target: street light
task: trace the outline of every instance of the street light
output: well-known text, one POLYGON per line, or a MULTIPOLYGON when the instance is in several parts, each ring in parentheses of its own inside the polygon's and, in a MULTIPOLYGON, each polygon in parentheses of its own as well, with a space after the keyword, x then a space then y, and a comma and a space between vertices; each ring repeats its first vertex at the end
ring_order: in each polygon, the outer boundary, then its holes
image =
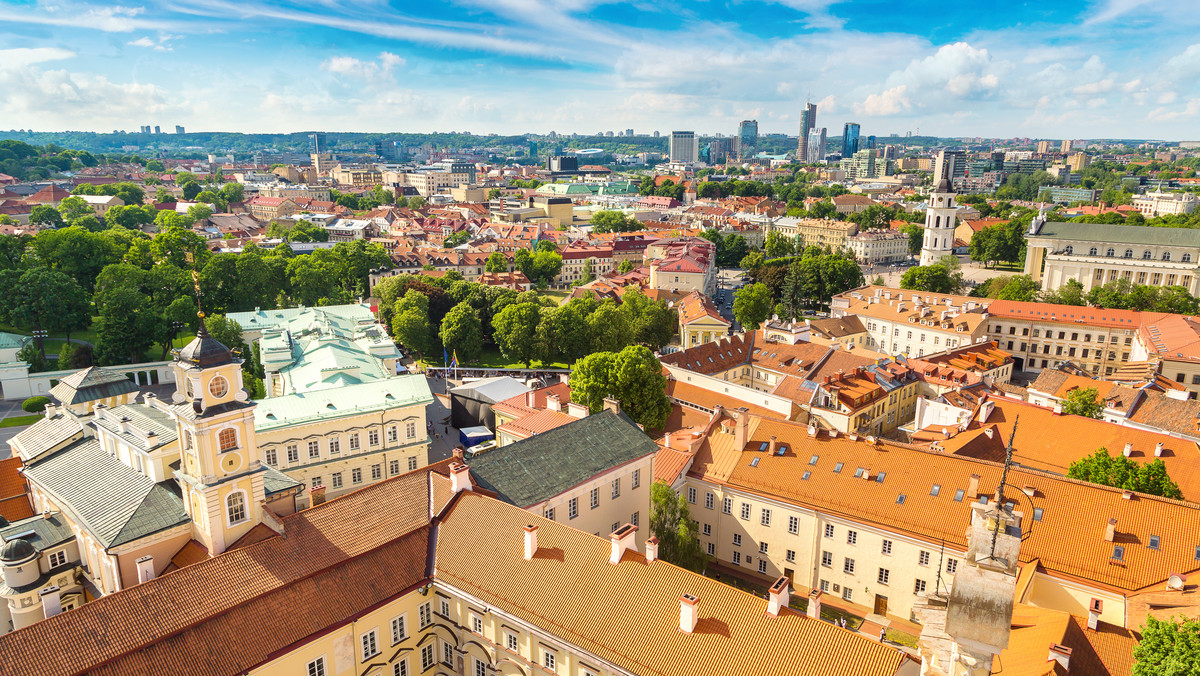
POLYGON ((46 355, 44 341, 48 336, 48 332, 46 330, 36 329, 32 331, 32 335, 36 340, 39 348, 42 353, 43 359, 46 359, 46 355))

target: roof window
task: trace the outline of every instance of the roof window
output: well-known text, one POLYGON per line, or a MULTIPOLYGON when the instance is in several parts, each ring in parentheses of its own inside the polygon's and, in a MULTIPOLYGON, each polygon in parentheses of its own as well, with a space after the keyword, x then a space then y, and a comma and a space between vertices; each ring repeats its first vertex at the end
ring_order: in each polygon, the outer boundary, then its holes
POLYGON ((1043 508, 1036 507, 1034 508, 1033 517, 1034 521, 1041 521, 1043 516, 1044 512, 1043 508))
POLYGON ((855 472, 854 477, 857 478, 862 478, 864 472, 864 468, 860 467, 858 467, 855 472))
MULTIPOLYGON (((840 473, 844 465, 841 461, 835 464, 834 473, 840 473)), ((1200 547, 1198 547, 1198 552, 1197 559, 1200 560, 1200 547)))
POLYGON ((896 504, 902 505, 904 504, 906 499, 906 495, 905 494, 901 494, 897 496, 896 504))
POLYGON ((818 461, 820 456, 815 454, 810 457, 809 465, 815 465, 818 461))
POLYGON ((750 464, 751 467, 757 467, 759 462, 760 458, 756 457, 754 458, 753 458, 750 464))
POLYGON ((1155 550, 1160 550, 1160 537, 1156 535, 1150 535, 1149 538, 1149 548, 1155 550))
POLYGON ((809 479, 811 475, 811 471, 806 471, 803 473, 802 478, 803 480, 807 480, 809 479))
POLYGON ((884 480, 886 476, 886 472, 879 472, 876 478, 876 482, 881 484, 884 480))
POLYGON ((1121 545, 1114 545, 1112 556, 1112 559, 1116 561, 1123 561, 1125 548, 1121 545))
POLYGON ((930 495, 935 497, 939 495, 941 486, 935 483, 931 488, 930 495))

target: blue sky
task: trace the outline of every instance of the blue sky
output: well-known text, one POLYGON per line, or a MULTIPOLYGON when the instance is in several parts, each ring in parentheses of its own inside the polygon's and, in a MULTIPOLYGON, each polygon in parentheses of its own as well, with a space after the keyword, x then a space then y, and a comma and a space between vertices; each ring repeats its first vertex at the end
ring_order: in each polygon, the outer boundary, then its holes
POLYGON ((744 0, 732 2, 668 0, 460 0, 448 2, 365 0, 197 0, 90 2, 86 0, 0 0, 0 129, 89 130, 135 129, 140 124, 184 125, 190 130, 277 132, 317 129, 353 131, 593 132, 631 128, 638 132, 680 130, 733 133, 739 119, 759 119, 760 131, 796 133, 799 110, 808 98, 819 104, 818 123, 838 135, 844 121, 859 121, 865 134, 920 133, 947 136, 1199 139, 1200 130, 1200 0, 1143 0, 930 2, 926 0, 744 0))

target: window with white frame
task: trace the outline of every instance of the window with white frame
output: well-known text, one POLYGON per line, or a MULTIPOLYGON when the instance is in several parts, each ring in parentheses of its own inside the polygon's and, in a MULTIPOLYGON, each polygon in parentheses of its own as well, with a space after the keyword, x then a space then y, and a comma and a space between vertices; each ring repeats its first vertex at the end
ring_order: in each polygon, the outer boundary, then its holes
POLYGON ((543 649, 543 666, 547 669, 553 671, 556 667, 556 653, 553 652, 547 649, 543 649))
POLYGON ((578 515, 578 498, 571 498, 568 503, 568 515, 569 519, 575 519, 578 515))
POLYGON ((914 594, 918 594, 922 593, 926 591, 926 581, 917 579, 919 580, 915 580, 914 589, 914 594))
POLYGON ((340 454, 340 440, 336 437, 331 437, 328 441, 330 454, 333 455, 340 454))
POLYGON ((313 488, 320 487, 318 486, 323 486, 322 479, 321 475, 315 475, 311 478, 310 483, 313 488))
POLYGON ((420 628, 424 629, 430 625, 432 621, 431 614, 431 602, 427 602, 419 606, 419 618, 420 628))
POLYGON ((732 563, 735 565, 740 565, 741 561, 741 553, 736 551, 732 554, 732 563))
POLYGON ((341 472, 336 472, 331 474, 331 484, 332 488, 337 489, 341 488, 343 484, 343 478, 341 472))
POLYGON ((760 542, 759 548, 760 554, 768 554, 768 542, 760 542))
POLYGON ((857 532, 853 530, 847 530, 847 544, 855 545, 857 541, 857 532))
POLYGON ((233 526, 245 522, 248 518, 246 502, 246 495, 244 491, 236 491, 229 494, 226 499, 226 506, 228 525, 233 526))
POLYGON ((722 513, 732 515, 732 510, 733 500, 729 497, 724 497, 722 505, 722 513))
POLYGON ((378 654, 377 631, 373 629, 360 637, 361 647, 362 652, 361 659, 364 661, 378 654))
POLYGON ((65 565, 67 561, 67 555, 65 550, 59 550, 61 551, 54 552, 49 555, 49 567, 52 569, 65 565))
POLYGON ((759 573, 764 574, 767 572, 767 564, 766 560, 760 557, 758 564, 758 569, 759 573))
POLYGON ((307 665, 307 676, 326 676, 325 658, 323 656, 311 661, 307 665))
POLYGON ((409 676, 409 671, 407 658, 400 658, 393 666, 393 676, 409 676))
POLYGON ((890 575, 890 571, 887 569, 881 568, 878 570, 877 581, 879 584, 886 585, 889 583, 890 575))
POLYGON ((751 516, 751 505, 747 503, 741 503, 740 508, 740 518, 744 520, 749 520, 751 516))
POLYGON ((833 556, 832 552, 826 551, 822 551, 822 566, 827 567, 831 567, 833 560, 833 556))
POLYGON ((799 518, 796 516, 788 516, 788 532, 791 534, 798 534, 799 522, 799 518))
POLYGON ((634 512, 631 516, 630 523, 635 526, 639 526, 640 512, 634 512))
POLYGON ((359 450, 360 446, 360 439, 359 434, 355 433, 350 435, 349 436, 349 444, 348 448, 352 451, 359 450))
POLYGON ((771 526, 771 510, 766 508, 761 508, 760 521, 761 525, 766 526, 771 526))
POLYGON ((378 446, 380 442, 380 438, 378 430, 368 430, 368 441, 371 446, 378 446))
POLYGON ((471 623, 472 631, 478 634, 483 634, 483 622, 482 618, 476 615, 471 615, 471 623))
POLYGON ((455 649, 452 643, 444 641, 442 643, 442 663, 449 666, 454 666, 454 655, 455 649))
POLYGON ((406 434, 406 438, 410 440, 416 438, 417 434, 417 427, 415 421, 411 421, 406 423, 405 430, 406 434))
POLYGON ((705 508, 710 509, 714 509, 715 503, 715 498, 714 494, 710 492, 706 492, 704 504, 705 508))
POLYGON ((632 471, 631 482, 631 489, 634 490, 638 489, 640 486, 640 469, 636 469, 632 471))
POLYGON ((619 477, 612 480, 611 489, 611 499, 617 499, 620 495, 620 479, 619 477))
POLYGON ((412 471, 417 469, 417 458, 414 456, 408 458, 408 471, 412 471))
POLYGON ((227 428, 220 431, 218 435, 219 448, 221 452, 225 452, 233 450, 238 447, 237 436, 236 431, 232 428, 227 428))
POLYGON ((311 459, 320 459, 320 443, 316 440, 307 441, 308 457, 311 459))
POLYGON ((382 478, 382 464, 375 464, 371 466, 371 476, 372 480, 378 480, 382 478))
POLYGON ((449 600, 445 598, 440 598, 440 614, 449 618, 450 614, 450 605, 449 600))
POLYGON ((389 426, 387 429, 387 437, 389 443, 397 443, 399 438, 398 432, 398 428, 395 426, 389 426))
POLYGON ((844 586, 842 590, 842 598, 847 601, 852 601, 853 595, 852 589, 848 586, 844 586))
POLYGON ((711 525, 706 523, 707 524, 702 524, 702 531, 703 535, 707 536, 711 536, 711 525))
POLYGON ((882 554, 886 555, 890 555, 892 552, 892 541, 886 539, 882 541, 882 554))
POLYGON ((926 551, 919 551, 919 565, 924 566, 928 566, 930 561, 930 552, 926 551))
POLYGON ((855 573, 855 560, 848 557, 844 559, 844 573, 851 574, 855 573))
POLYGON ((547 507, 544 512, 544 517, 549 520, 555 520, 555 508, 551 507, 547 507))
POLYGON ((707 545, 707 552, 709 556, 715 556, 716 552, 715 543, 709 542, 707 545))
POLYGON ((362 483, 363 478, 362 468, 353 468, 352 471, 352 483, 357 484, 362 483))
POLYGON ((834 526, 831 524, 825 524, 824 535, 827 538, 834 538, 834 526))
POLYGON ((953 559, 948 559, 945 564, 946 572, 952 574, 956 573, 957 565, 957 561, 953 559))
POLYGON ((823 593, 829 593, 830 589, 830 584, 828 580, 821 579, 820 582, 820 588, 823 593))
POLYGON ((596 509, 599 504, 599 491, 598 487, 590 489, 590 509, 596 509))
POLYGON ((297 463, 299 460, 298 444, 290 444, 286 446, 286 451, 287 461, 290 463, 297 463))
POLYGON ((795 562, 796 552, 793 550, 787 550, 786 553, 786 557, 785 557, 788 562, 795 562))
POLYGON ((270 448, 265 450, 265 458, 266 464, 273 467, 278 465, 277 457, 277 453, 274 448, 270 448))
POLYGON ((421 650, 421 655, 422 671, 425 671, 433 667, 435 662, 434 647, 431 643, 430 645, 423 646, 421 650))
POLYGON ((473 658, 474 670, 474 676, 487 676, 487 663, 477 658, 473 658))
POLYGON ((733 536, 733 546, 741 546, 742 540, 741 535, 736 532, 733 536))
POLYGON ((389 472, 390 476, 397 476, 400 472, 400 460, 390 460, 389 463, 389 472))
POLYGON ((691 504, 695 504, 697 497, 697 492, 695 488, 689 486, 687 489, 687 502, 691 504))
POLYGON ((506 644, 509 651, 517 652, 519 646, 518 642, 518 638, 516 634, 510 632, 506 634, 506 644))
POLYGON ((402 615, 392 619, 391 623, 392 639, 393 644, 399 643, 407 638, 407 628, 406 615, 402 615))

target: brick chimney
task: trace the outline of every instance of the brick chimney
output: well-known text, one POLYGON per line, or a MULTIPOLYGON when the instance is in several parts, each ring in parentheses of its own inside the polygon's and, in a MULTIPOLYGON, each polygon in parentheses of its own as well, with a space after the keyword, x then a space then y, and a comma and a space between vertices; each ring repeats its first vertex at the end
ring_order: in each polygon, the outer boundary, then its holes
POLYGON ((605 397, 603 401, 603 410, 609 410, 615 413, 621 413, 621 408, 620 403, 617 399, 610 397, 605 397))
POLYGON ((453 449, 452 453, 452 457, 456 460, 461 463, 464 461, 465 453, 464 449, 460 446, 453 449))
POLYGON ((587 417, 589 413, 589 408, 575 402, 569 402, 567 406, 567 413, 571 416, 580 419, 587 417))
POLYGON ((1125 444, 1123 451, 1123 455, 1126 457, 1131 457, 1133 450, 1133 445, 1131 441, 1125 444))
POLYGON ((451 473, 451 484, 452 492, 456 494, 465 490, 469 491, 473 489, 468 466, 459 462, 451 463, 450 469, 451 473))
POLYGON ((530 408, 536 408, 536 395, 534 390, 531 390, 526 393, 526 405, 530 408))
POLYGON ((748 440, 749 410, 743 407, 738 410, 735 422, 735 428, 734 432, 735 438, 735 450, 740 452, 745 446, 748 440))
POLYGON ((62 612, 60 589, 57 585, 51 585, 39 591, 39 595, 43 608, 45 618, 48 619, 62 612))
POLYGON ((658 558, 658 548, 659 542, 656 537, 652 537, 647 540, 645 547, 645 556, 647 564, 651 563, 658 558))
POLYGON ((1115 530, 1117 522, 1117 518, 1110 518, 1107 523, 1104 540, 1108 542, 1114 542, 1115 530))
POLYGON ((809 618, 818 619, 820 618, 821 601, 823 592, 818 588, 810 591, 808 598, 808 602, 806 610, 806 614, 809 618))
POLYGON ((148 555, 138 558, 135 562, 137 570, 138 584, 145 583, 155 578, 153 563, 153 556, 148 555))
POLYGON ((538 549, 537 526, 531 524, 524 527, 524 559, 528 561, 532 560, 538 549))
POLYGON ((558 412, 562 411, 561 397, 557 394, 549 394, 546 399, 547 403, 547 409, 558 412))
POLYGON ((1088 629, 1093 631, 1097 630, 1100 616, 1102 612, 1103 604, 1102 600, 1097 598, 1090 599, 1087 626, 1088 629))
POLYGON ((789 579, 787 576, 781 576, 774 582, 769 591, 769 599, 767 609, 768 614, 776 617, 779 615, 781 608, 788 606, 790 600, 789 579))
POLYGON ((1053 415, 1062 415, 1063 411, 1062 402, 1056 402, 1053 406, 1053 415))
POLYGON ((977 473, 970 476, 967 493, 967 497, 972 500, 976 499, 978 496, 978 489, 980 477, 977 473))
POLYGON ((691 594, 685 594, 680 597, 680 631, 687 633, 693 633, 696 627, 698 620, 698 598, 691 594))
POLYGON ((774 455, 776 452, 777 444, 777 440, 775 435, 771 435, 769 442, 769 451, 768 451, 770 455, 774 455))
POLYGON ((610 563, 615 564, 619 563, 625 551, 630 550, 637 551, 635 535, 638 527, 628 523, 617 530, 610 534, 611 546, 610 563))
POLYGON ((1057 644, 1051 644, 1047 661, 1056 661, 1065 671, 1069 672, 1069 665, 1071 656, 1073 651, 1071 648, 1057 644))

